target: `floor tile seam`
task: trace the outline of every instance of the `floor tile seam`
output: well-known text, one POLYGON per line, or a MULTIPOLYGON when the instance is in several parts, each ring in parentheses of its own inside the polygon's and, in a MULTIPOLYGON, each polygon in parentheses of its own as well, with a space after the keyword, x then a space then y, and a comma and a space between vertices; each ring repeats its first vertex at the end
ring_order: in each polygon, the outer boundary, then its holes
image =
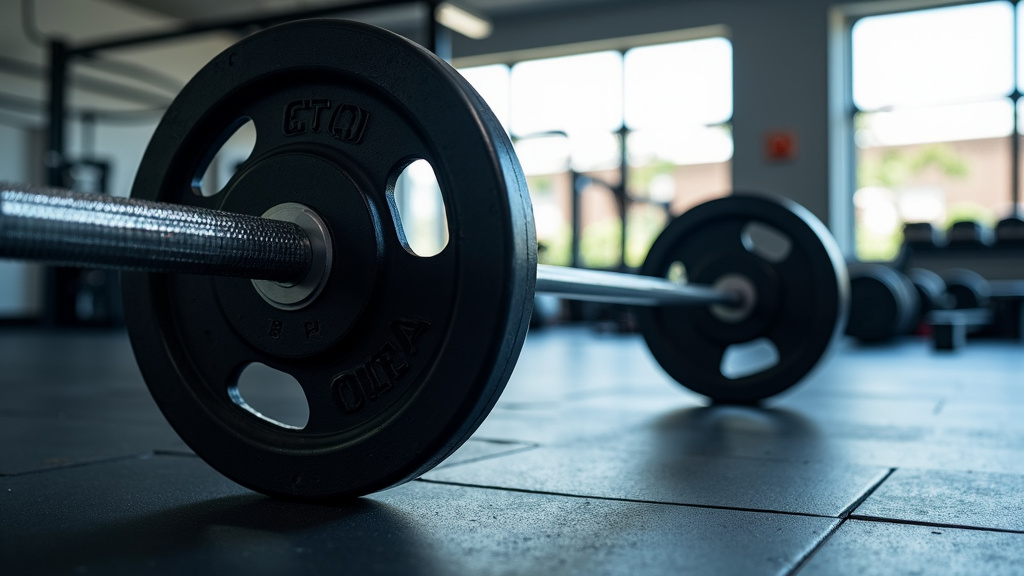
POLYGON ((522 446, 518 448, 486 455, 476 457, 449 463, 443 462, 436 467, 436 469, 449 468, 454 468, 465 465, 503 457, 511 456, 517 454, 535 449, 538 445, 530 445, 528 446, 522 446))
POLYGON ((897 468, 891 467, 885 475, 871 486, 858 498, 840 513, 840 518, 847 518, 864 502, 886 481, 894 474, 897 468))
POLYGON ((800 558, 797 561, 789 571, 785 573, 785 576, 794 576, 804 567, 817 552, 823 548, 826 544, 839 530, 848 520, 847 518, 839 518, 837 523, 831 527, 829 531, 820 538, 817 543, 813 546, 800 558))
POLYGON ((866 515, 857 515, 851 514, 848 518, 852 520, 879 523, 886 523, 927 527, 990 532, 1024 535, 1024 529, 1018 530, 1002 528, 974 526, 903 519, 890 518, 866 515))
POLYGON ((155 456, 181 457, 200 458, 197 454, 183 450, 165 449, 158 449, 151 452, 155 456))
MULTIPOLYGON (((845 459, 791 458, 784 456, 766 456, 742 454, 717 454, 695 451, 677 452, 683 457, 716 460, 734 460, 748 462, 765 462, 777 464, 833 466, 841 466, 855 468, 894 469, 894 465, 881 463, 862 462, 845 459)), ((600 440, 601 437, 582 437, 547 443, 532 442, 536 447, 560 450, 567 450, 590 445, 595 439, 600 440)), ((598 447, 591 450, 612 453, 636 453, 645 449, 630 450, 625 448, 618 448, 598 447)), ((646 452, 653 454, 659 453, 655 448, 646 452)), ((948 470, 945 468, 934 468, 934 470, 948 470)), ((610 433, 602 436, 609 436, 614 433, 610 433)))
POLYGON ((503 404, 502 409, 514 411, 519 410, 525 411, 539 409, 544 409, 550 407, 563 405, 566 403, 579 402, 616 394, 619 391, 614 387, 608 387, 606 388, 570 392, 549 400, 521 401, 509 399, 503 404))
POLYGON ((721 505, 686 503, 592 495, 585 495, 560 492, 507 487, 420 478, 416 481, 431 484, 500 491, 549 496, 554 496, 577 499, 584 499, 627 503, 648 504, 691 508, 773 514, 802 517, 842 520, 838 517, 824 514, 755 508, 739 507, 721 505))
POLYGON ((101 464, 105 464, 136 459, 140 459, 157 455, 157 451, 145 451, 127 455, 72 463, 64 465, 51 467, 43 469, 32 470, 21 472, 2 474, 0 477, 5 478, 10 478, 27 476, 59 471, 101 464))
MULTIPOLYGON (((696 451, 678 452, 678 454, 685 457, 720 460, 719 459, 802 465, 844 466, 862 468, 889 469, 892 465, 865 463, 848 460, 833 460, 813 458, 791 458, 784 456, 770 456, 743 454, 718 454, 696 451)), ((619 436, 623 433, 642 429, 643 425, 637 424, 618 431, 598 433, 594 435, 568 438, 557 441, 544 442, 527 440, 519 440, 512 438, 476 438, 474 439, 492 442, 529 444, 536 448, 542 448, 558 450, 567 450, 583 446, 591 446, 595 442, 613 436, 619 436)), ((591 448, 592 450, 617 454, 625 452, 632 453, 639 451, 657 453, 656 449, 646 450, 642 448, 637 450, 615 447, 600 446, 591 448)))
POLYGON ((30 420, 46 424, 95 425, 111 425, 119 427, 138 427, 151 430, 166 428, 167 422, 156 415, 153 419, 134 419, 130 417, 106 417, 89 414, 76 414, 61 416, 53 414, 44 414, 24 412, 20 413, 0 410, 0 419, 9 419, 30 420))
POLYGON ((525 440, 520 440, 507 438, 487 437, 480 437, 474 436, 468 441, 504 445, 514 445, 527 446, 533 448, 539 447, 542 445, 537 442, 525 440))

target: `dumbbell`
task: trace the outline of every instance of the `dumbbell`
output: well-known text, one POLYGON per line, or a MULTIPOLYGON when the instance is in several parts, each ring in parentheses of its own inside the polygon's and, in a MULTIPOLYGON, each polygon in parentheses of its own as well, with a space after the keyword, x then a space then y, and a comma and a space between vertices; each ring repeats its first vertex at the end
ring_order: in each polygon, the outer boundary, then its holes
POLYGON ((921 305, 919 295, 914 285, 907 276, 889 266, 879 263, 862 262, 849 265, 849 271, 851 290, 851 314, 845 333, 865 343, 884 343, 899 335, 908 334, 914 329, 920 315, 921 305))
POLYGON ((971 221, 963 220, 952 223, 949 228, 946 235, 949 247, 986 247, 992 244, 992 230, 975 221, 971 221))
POLYGON ((997 246, 1019 246, 1024 243, 1024 218, 1015 214, 1002 219, 996 224, 994 231, 995 242, 997 246))
POLYGON ((989 281, 978 273, 972 270, 964 268, 957 268, 944 271, 940 275, 947 288, 951 301, 951 308, 956 309, 975 309, 989 307, 992 289, 989 281))
POLYGON ((975 273, 962 274, 957 272, 948 277, 952 284, 952 294, 944 278, 933 271, 921 268, 912 268, 904 273, 883 263, 864 262, 850 265, 849 272, 851 287, 851 315, 845 333, 865 343, 884 343, 900 335, 913 333, 921 322, 933 323, 936 317, 944 322, 951 316, 944 313, 933 315, 934 311, 941 311, 956 307, 957 293, 965 303, 972 297, 979 302, 988 283, 975 273))
POLYGON ((491 409, 511 374, 526 334, 535 290, 576 298, 638 305, 639 326, 655 358, 675 380, 719 402, 754 402, 786 390, 810 371, 842 330, 848 304, 847 276, 838 249, 822 224, 794 202, 761 196, 735 195, 700 205, 672 221, 654 244, 639 276, 537 265, 535 235, 525 179, 506 133, 480 97, 455 70, 419 46, 387 31, 357 23, 318 19, 288 24, 255 33, 216 57, 189 82, 165 113, 144 155, 129 199, 12 186, 0 190, 0 256, 121 269, 126 324, 138 364, 158 406, 185 442, 213 467, 244 486, 275 496, 300 499, 328 499, 366 494, 414 479, 437 464, 467 440, 491 409), (406 243, 392 193, 397 175, 416 158, 429 161, 440 185, 451 239, 439 254, 421 258, 406 243), (247 405, 236 387, 242 369, 259 362, 295 377, 307 398, 310 420, 301 430, 270 420, 247 405), (254 151, 220 193, 204 197, 200 180, 216 151, 238 125, 250 119, 258 131, 254 151), (749 346, 773 349, 774 359, 752 371, 722 368, 749 346))
POLYGON ((952 307, 952 297, 948 292, 946 284, 940 275, 930 270, 921 268, 912 268, 907 271, 906 275, 913 285, 918 294, 918 300, 920 304, 920 311, 918 317, 918 321, 934 310, 940 310, 952 307))
POLYGON ((903 241, 905 245, 913 249, 931 250, 946 246, 946 236, 941 232, 930 222, 912 222, 904 224, 903 229, 903 241))
POLYGON ((988 280, 973 270, 959 268, 944 271, 940 276, 947 289, 948 309, 934 311, 927 317, 932 327, 934 347, 938 350, 957 350, 965 345, 969 333, 978 333, 991 327, 993 320, 993 311, 991 305, 992 288, 988 280))

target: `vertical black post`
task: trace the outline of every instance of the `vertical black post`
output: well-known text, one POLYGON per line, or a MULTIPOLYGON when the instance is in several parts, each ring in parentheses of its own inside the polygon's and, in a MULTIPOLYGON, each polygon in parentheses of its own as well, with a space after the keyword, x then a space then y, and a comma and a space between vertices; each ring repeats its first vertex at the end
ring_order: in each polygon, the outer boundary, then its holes
POLYGON ((1012 0, 1013 10, 1013 88, 1010 96, 1013 110, 1013 124, 1011 132, 1011 165, 1012 169, 1011 180, 1012 215, 1017 217, 1020 212, 1020 154, 1019 117, 1018 104, 1021 98, 1021 93, 1018 87, 1019 79, 1018 68, 1020 64, 1018 52, 1019 46, 1019 33, 1018 18, 1019 0, 1012 0))
POLYGON ((620 61, 622 78, 620 114, 621 124, 618 132, 620 149, 620 162, 619 169, 620 181, 615 193, 621 217, 621 230, 619 271, 626 272, 628 268, 626 260, 627 255, 628 237, 629 181, 628 138, 630 131, 626 124, 625 112, 626 108, 626 50, 620 50, 620 61))
POLYGON ((437 9, 440 2, 432 1, 426 3, 428 10, 427 20, 428 48, 436 55, 440 58, 450 63, 452 59, 452 46, 451 31, 437 21, 437 9))
MULTIPOLYGON (((65 154, 67 67, 69 57, 66 46, 61 40, 51 40, 49 44, 50 59, 49 72, 49 88, 47 145, 44 157, 47 185, 57 187, 65 187, 65 154)), ((77 284, 77 272, 67 268, 57 268, 51 267, 46 269, 44 283, 44 321, 49 325, 65 325, 74 323, 75 315, 74 292, 68 288, 77 284)))
POLYGON ((627 223, 629 203, 628 198, 628 180, 629 176, 628 153, 628 147, 627 142, 629 131, 623 119, 623 124, 619 130, 620 146, 620 164, 619 168, 620 178, 619 185, 613 189, 616 199, 621 218, 620 259, 618 269, 625 272, 627 268, 626 257, 628 228, 627 223))
POLYGON ((49 104, 48 108, 49 118, 47 147, 45 158, 47 185, 57 187, 65 186, 63 173, 65 144, 66 86, 67 60, 66 44, 59 40, 52 40, 50 44, 49 95, 49 104))
POLYGON ((578 268, 582 266, 580 255, 580 246, 582 229, 581 214, 581 199, 582 187, 581 175, 570 166, 569 172, 571 180, 571 253, 570 266, 574 268, 578 268))

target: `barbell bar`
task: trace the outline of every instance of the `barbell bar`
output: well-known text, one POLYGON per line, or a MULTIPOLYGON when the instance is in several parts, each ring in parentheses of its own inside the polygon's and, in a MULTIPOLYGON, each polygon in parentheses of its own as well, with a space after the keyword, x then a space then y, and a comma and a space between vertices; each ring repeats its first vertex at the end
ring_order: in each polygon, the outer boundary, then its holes
MULTIPOLYGON (((0 182, 0 258, 27 260, 61 265, 163 273, 180 273, 239 277, 278 282, 284 290, 303 284, 312 269, 325 276, 331 270, 326 251, 310 248, 328 242, 323 233, 312 239, 300 225, 289 221, 143 200, 0 182)), ((613 272, 538 265, 536 291, 573 299, 642 306, 711 305, 741 306, 745 295, 739 290, 684 284, 664 279, 613 272)))

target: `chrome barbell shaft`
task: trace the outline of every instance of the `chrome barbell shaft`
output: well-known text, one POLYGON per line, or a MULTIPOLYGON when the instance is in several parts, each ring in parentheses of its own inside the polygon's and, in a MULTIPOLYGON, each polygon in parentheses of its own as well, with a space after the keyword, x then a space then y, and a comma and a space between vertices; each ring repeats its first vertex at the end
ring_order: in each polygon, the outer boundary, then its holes
POLYGON ((647 306, 709 305, 714 304, 735 305, 741 303, 741 295, 729 291, 720 290, 709 286, 682 284, 665 279, 606 271, 590 270, 538 264, 536 291, 559 295, 568 299, 647 306))
POLYGON ((74 266, 171 273, 207 274, 289 282, 302 278, 310 266, 312 255, 309 239, 303 230, 294 223, 214 210, 64 190, 0 183, 0 258, 22 259, 74 266))
MULTIPOLYGON (((169 273, 184 273, 229 276, 285 282, 301 279, 310 268, 312 257, 310 241, 303 229, 294 223, 195 207, 55 189, 0 183, 0 257, 78 266, 169 273)), ((551 293, 570 299, 648 306, 739 304, 738 294, 708 286, 681 284, 666 279, 611 272, 538 265, 536 292, 551 293)))

